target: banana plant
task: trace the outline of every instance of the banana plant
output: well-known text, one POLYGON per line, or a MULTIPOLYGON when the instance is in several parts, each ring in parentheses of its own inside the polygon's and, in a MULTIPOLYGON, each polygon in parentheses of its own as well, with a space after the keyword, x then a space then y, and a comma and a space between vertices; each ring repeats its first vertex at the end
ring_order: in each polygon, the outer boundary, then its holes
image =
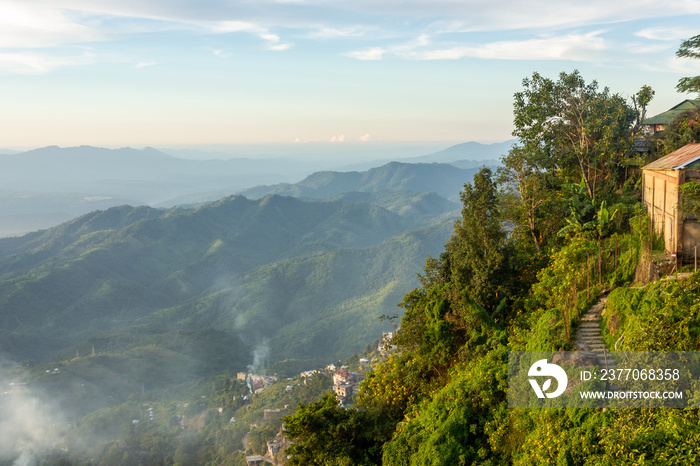
POLYGON ((580 184, 567 184, 563 185, 564 190, 568 195, 568 202, 571 215, 565 219, 567 225, 558 231, 558 235, 564 236, 581 232, 596 232, 600 238, 609 235, 610 227, 618 211, 617 209, 611 211, 607 206, 607 202, 604 200, 599 203, 595 200, 591 199, 583 179, 580 184))

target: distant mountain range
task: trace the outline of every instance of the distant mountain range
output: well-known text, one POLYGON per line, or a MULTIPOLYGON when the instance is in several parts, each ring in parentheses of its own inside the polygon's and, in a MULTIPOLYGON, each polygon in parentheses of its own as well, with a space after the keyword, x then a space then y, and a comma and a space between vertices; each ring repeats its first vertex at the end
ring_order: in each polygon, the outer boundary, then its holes
POLYGON ((451 146, 441 151, 423 156, 414 157, 410 159, 401 159, 401 161, 416 163, 422 162, 429 163, 435 162, 442 163, 448 163, 458 165, 462 165, 469 162, 478 161, 496 161, 500 159, 502 155, 506 154, 511 147, 518 141, 514 139, 502 142, 490 144, 484 144, 476 142, 467 142, 451 146))
MULTIPOLYGON (((313 173, 320 163, 281 158, 269 159, 190 160, 173 157, 151 147, 139 150, 127 148, 113 150, 86 146, 63 148, 52 146, 19 153, 0 155, 0 237, 15 235, 53 226, 88 212, 124 204, 157 206, 167 208, 177 205, 195 205, 212 201, 236 193, 244 193, 248 196, 259 197, 272 193, 315 198, 323 198, 349 191, 374 192, 390 189, 409 190, 419 192, 433 191, 454 201, 465 179, 471 179, 471 173, 456 171, 451 167, 472 170, 486 164, 496 164, 497 154, 504 153, 511 142, 487 145, 472 143, 460 144, 434 154, 404 159, 415 163, 362 162, 363 171, 325 171, 313 173), (424 162, 440 162, 451 161, 451 166, 432 166, 424 162)), ((348 161, 328 159, 326 166, 347 165, 348 161)))
POLYGON ((268 160, 236 159, 224 160, 191 160, 176 158, 152 148, 138 149, 125 148, 113 150, 88 146, 65 148, 51 146, 17 154, 0 156, 0 182, 5 190, 14 190, 40 192, 89 193, 95 196, 113 196, 138 199, 147 204, 163 200, 176 195, 208 189, 243 187, 256 183, 283 178, 292 178, 312 170, 310 166, 295 160, 277 160, 273 163, 268 160))
POLYGON ((465 183, 472 179, 478 168, 461 169, 449 164, 429 163, 415 164, 392 162, 385 165, 362 172, 339 172, 331 171, 317 172, 294 184, 284 183, 272 186, 261 186, 241 191, 246 197, 257 198, 269 194, 276 194, 304 198, 325 198, 352 191, 370 193, 386 190, 425 192, 434 192, 445 198, 456 201, 465 183))

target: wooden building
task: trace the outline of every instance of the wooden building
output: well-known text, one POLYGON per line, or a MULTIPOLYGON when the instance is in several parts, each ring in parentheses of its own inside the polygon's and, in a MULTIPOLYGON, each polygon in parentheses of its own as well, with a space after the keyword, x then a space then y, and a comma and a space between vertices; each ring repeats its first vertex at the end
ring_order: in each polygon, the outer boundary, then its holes
POLYGON ((680 192, 679 187, 684 183, 695 180, 700 182, 700 143, 687 145, 643 167, 643 201, 651 220, 654 231, 663 234, 665 242, 665 248, 667 252, 690 257, 694 256, 694 246, 700 246, 700 224, 697 219, 689 218, 684 220, 684 216, 678 209, 680 198, 680 192))
POLYGON ((653 134, 660 131, 664 131, 666 127, 672 123, 678 116, 687 111, 692 110, 700 110, 700 99, 694 100, 687 99, 673 107, 665 112, 646 119, 641 123, 648 128, 650 133, 653 134))

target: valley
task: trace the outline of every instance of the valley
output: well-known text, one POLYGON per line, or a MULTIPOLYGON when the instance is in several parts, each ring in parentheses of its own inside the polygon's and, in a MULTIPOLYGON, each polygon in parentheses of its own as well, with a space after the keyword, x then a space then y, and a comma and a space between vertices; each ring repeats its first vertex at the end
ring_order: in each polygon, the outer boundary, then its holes
MULTIPOLYGON (((247 372, 274 375, 281 381, 332 363, 339 364, 355 353, 370 355, 401 312, 397 306, 408 291, 419 284, 415 272, 423 267, 426 257, 439 255, 459 213, 459 190, 478 168, 459 168, 451 164, 391 162, 362 172, 317 172, 299 182, 255 187, 208 202, 200 193, 190 204, 148 206, 135 203, 109 206, 112 201, 143 197, 145 190, 117 190, 110 181, 89 197, 52 194, 61 184, 46 180, 46 194, 14 197, 29 205, 42 195, 48 209, 89 202, 104 206, 49 228, 0 239, 0 392, 7 419, 24 416, 33 423, 48 419, 56 429, 29 442, 31 451, 47 455, 63 448, 76 459, 89 452, 106 457, 125 438, 127 426, 142 439, 148 423, 131 423, 146 404, 154 408, 160 426, 166 409, 167 425, 179 415, 186 432, 213 428, 210 422, 192 424, 199 414, 181 407, 235 386, 235 374, 247 372), (92 447, 80 446, 86 427, 104 434, 93 437, 92 447), (70 445, 59 446, 58 438, 68 438, 70 445)), ((240 386, 238 403, 222 405, 224 415, 248 406, 241 402, 247 387, 240 386)), ((296 401, 312 402, 331 387, 320 381, 318 388, 296 401)), ((249 428, 234 434, 238 446, 249 428)), ((202 412, 219 409, 206 400, 202 412)), ((166 434, 172 441, 182 443, 181 435, 166 434)), ((30 427, 18 431, 17 444, 30 427)), ((85 157, 87 147, 73 157, 85 157)), ((157 185, 145 184, 148 190, 159 189, 157 185)), ((145 157, 162 157, 151 151, 145 157)))

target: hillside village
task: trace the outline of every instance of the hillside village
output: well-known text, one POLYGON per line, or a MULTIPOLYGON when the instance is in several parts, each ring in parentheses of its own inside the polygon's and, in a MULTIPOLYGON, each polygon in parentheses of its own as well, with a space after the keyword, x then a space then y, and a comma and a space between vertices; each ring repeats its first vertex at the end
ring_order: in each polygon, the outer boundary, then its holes
MULTIPOLYGON (((332 389, 335 394, 338 405, 344 408, 351 408, 360 384, 365 378, 367 371, 370 371, 373 364, 377 364, 387 356, 392 350, 387 343, 383 347, 381 343, 377 354, 373 357, 366 357, 358 358, 357 371, 353 370, 347 365, 337 366, 333 364, 329 364, 322 368, 309 370, 302 372, 295 377, 286 379, 285 392, 291 392, 300 384, 305 385, 315 377, 324 375, 332 377, 332 389)), ((247 465, 252 466, 266 463, 280 465, 284 465, 287 458, 283 451, 291 444, 284 433, 284 424, 282 424, 274 439, 267 441, 267 450, 265 454, 250 455, 246 456, 247 465)), ((254 395, 262 392, 278 380, 276 376, 263 376, 255 374, 238 373, 237 380, 253 380, 254 395), (256 385, 254 381, 263 381, 256 385)), ((274 421, 292 413, 288 404, 278 408, 264 409, 263 421, 274 421)), ((383 342, 388 342, 391 337, 391 332, 386 332, 383 337, 383 342)), ((259 424, 253 424, 250 428, 258 428, 259 424)))

